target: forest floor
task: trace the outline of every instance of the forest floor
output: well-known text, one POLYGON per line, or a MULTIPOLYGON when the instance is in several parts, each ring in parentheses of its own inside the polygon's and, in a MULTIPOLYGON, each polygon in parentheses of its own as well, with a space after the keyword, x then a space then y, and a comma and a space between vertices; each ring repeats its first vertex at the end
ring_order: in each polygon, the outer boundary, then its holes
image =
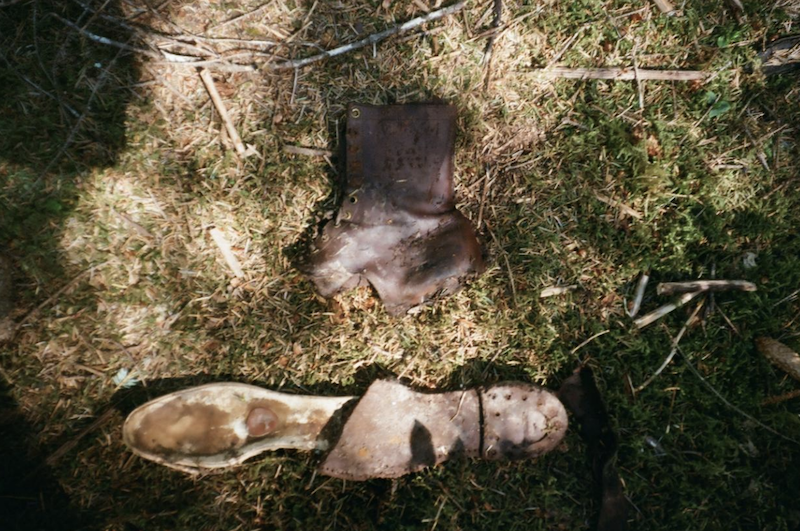
POLYGON ((318 455, 288 451, 262 455, 237 468, 194 478, 133 456, 121 441, 121 424, 129 408, 169 391, 212 381, 238 381, 294 393, 361 394, 375 378, 395 376, 420 389, 454 389, 514 379, 556 388, 581 362, 593 367, 621 442, 617 464, 631 505, 631 530, 797 529, 800 524, 800 398, 767 405, 764 400, 799 388, 757 352, 753 339, 767 335, 800 349, 800 86, 797 76, 763 76, 757 54, 777 38, 800 32, 800 1, 785 0, 712 2, 678 2, 670 17, 649 0, 505 1, 500 27, 493 29, 494 0, 468 2, 464 9, 405 34, 298 69, 274 70, 271 65, 347 44, 447 5, 433 0, 324 2, 306 0, 166 1, 23 0, 0 3, 0 251, 14 264, 16 337, 0 349, 0 507, 15 529, 197 530, 206 529, 396 530, 590 529, 598 507, 583 443, 573 429, 562 448, 534 462, 456 461, 399 479, 348 482, 315 474, 318 455), (458 208, 475 224, 488 269, 461 292, 404 317, 390 317, 372 290, 361 288, 324 301, 293 264, 303 240, 336 205, 342 171, 341 134, 348 102, 379 104, 444 100, 459 109, 454 171, 458 208), (626 312, 642 273, 651 275, 641 314, 673 300, 655 293, 656 282, 715 278, 752 280, 759 290, 705 296, 640 330, 626 312), (708 75, 695 81, 557 79, 541 73, 552 67, 699 70, 708 75), (211 57, 209 68, 235 127, 254 155, 239 157, 194 67, 177 62, 179 53, 211 57), (644 390, 631 392, 658 369, 697 303, 705 305, 688 325, 675 358, 644 390), (234 274, 211 235, 216 228, 229 243, 244 273, 234 274), (542 299, 541 290, 559 286, 576 288, 542 299))

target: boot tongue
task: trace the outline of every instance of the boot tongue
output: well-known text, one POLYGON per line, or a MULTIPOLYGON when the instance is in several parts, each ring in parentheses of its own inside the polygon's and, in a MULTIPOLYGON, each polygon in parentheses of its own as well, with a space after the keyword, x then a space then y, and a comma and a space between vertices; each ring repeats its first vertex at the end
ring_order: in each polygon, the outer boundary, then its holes
POLYGON ((376 210, 391 215, 392 210, 427 215, 442 214, 453 210, 453 158, 456 110, 452 105, 426 104, 378 106, 351 104, 348 109, 347 140, 347 182, 346 196, 340 216, 357 221, 372 202, 382 202, 384 207, 376 210))

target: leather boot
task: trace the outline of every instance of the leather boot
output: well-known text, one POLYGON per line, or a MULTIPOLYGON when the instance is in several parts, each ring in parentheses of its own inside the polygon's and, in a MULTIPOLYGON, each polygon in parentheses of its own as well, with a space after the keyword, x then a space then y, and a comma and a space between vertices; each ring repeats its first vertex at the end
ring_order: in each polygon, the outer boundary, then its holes
POLYGON ((310 254, 300 268, 314 283, 320 294, 326 297, 357 286, 371 284, 376 290, 390 314, 400 314, 439 295, 448 295, 458 290, 465 280, 482 272, 484 267, 479 246, 471 223, 455 208, 453 189, 453 158, 456 113, 453 106, 438 104, 422 104, 379 106, 349 104, 346 134, 346 182, 343 200, 335 219, 327 223, 313 245, 310 254))
POLYGON ((326 451, 319 467, 321 474, 358 481, 374 478, 395 478, 457 457, 480 458, 493 461, 537 458, 559 445, 567 430, 568 420, 564 406, 552 392, 532 384, 517 382, 503 382, 485 387, 446 392, 422 392, 413 390, 394 380, 376 380, 360 398, 350 396, 329 397, 286 394, 240 383, 217 383, 187 389, 163 396, 140 406, 127 417, 122 432, 124 441, 136 454, 164 465, 191 473, 240 464, 249 458, 269 450, 286 449, 326 451))

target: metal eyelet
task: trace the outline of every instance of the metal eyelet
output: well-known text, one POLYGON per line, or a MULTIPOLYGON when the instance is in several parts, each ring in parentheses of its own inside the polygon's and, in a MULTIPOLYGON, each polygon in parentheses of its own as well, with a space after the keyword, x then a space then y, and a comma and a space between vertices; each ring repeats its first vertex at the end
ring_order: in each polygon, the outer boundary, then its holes
POLYGON ((351 116, 354 118, 359 118, 361 115, 361 111, 360 109, 356 107, 351 110, 351 116))

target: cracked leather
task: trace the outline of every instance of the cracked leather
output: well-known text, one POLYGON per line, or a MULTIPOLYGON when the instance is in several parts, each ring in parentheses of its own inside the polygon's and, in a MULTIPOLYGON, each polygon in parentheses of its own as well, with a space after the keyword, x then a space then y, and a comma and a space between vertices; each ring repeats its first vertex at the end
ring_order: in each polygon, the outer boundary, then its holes
POLYGON ((335 219, 325 225, 301 268, 311 278, 321 296, 329 297, 343 290, 369 284, 374 287, 390 314, 400 314, 439 295, 453 294, 467 279, 482 272, 484 264, 472 224, 455 208, 453 189, 453 158, 456 113, 454 106, 438 104, 424 104, 377 106, 349 104, 346 134, 346 183, 343 200, 335 219))
POLYGON ((393 478, 439 464, 453 457, 480 457, 491 460, 535 458, 556 447, 565 435, 568 423, 565 408, 551 392, 530 384, 507 382, 479 389, 438 393, 425 393, 412 390, 395 381, 379 380, 371 385, 346 421, 338 440, 320 465, 320 473, 349 480, 364 480, 372 478, 393 478))

